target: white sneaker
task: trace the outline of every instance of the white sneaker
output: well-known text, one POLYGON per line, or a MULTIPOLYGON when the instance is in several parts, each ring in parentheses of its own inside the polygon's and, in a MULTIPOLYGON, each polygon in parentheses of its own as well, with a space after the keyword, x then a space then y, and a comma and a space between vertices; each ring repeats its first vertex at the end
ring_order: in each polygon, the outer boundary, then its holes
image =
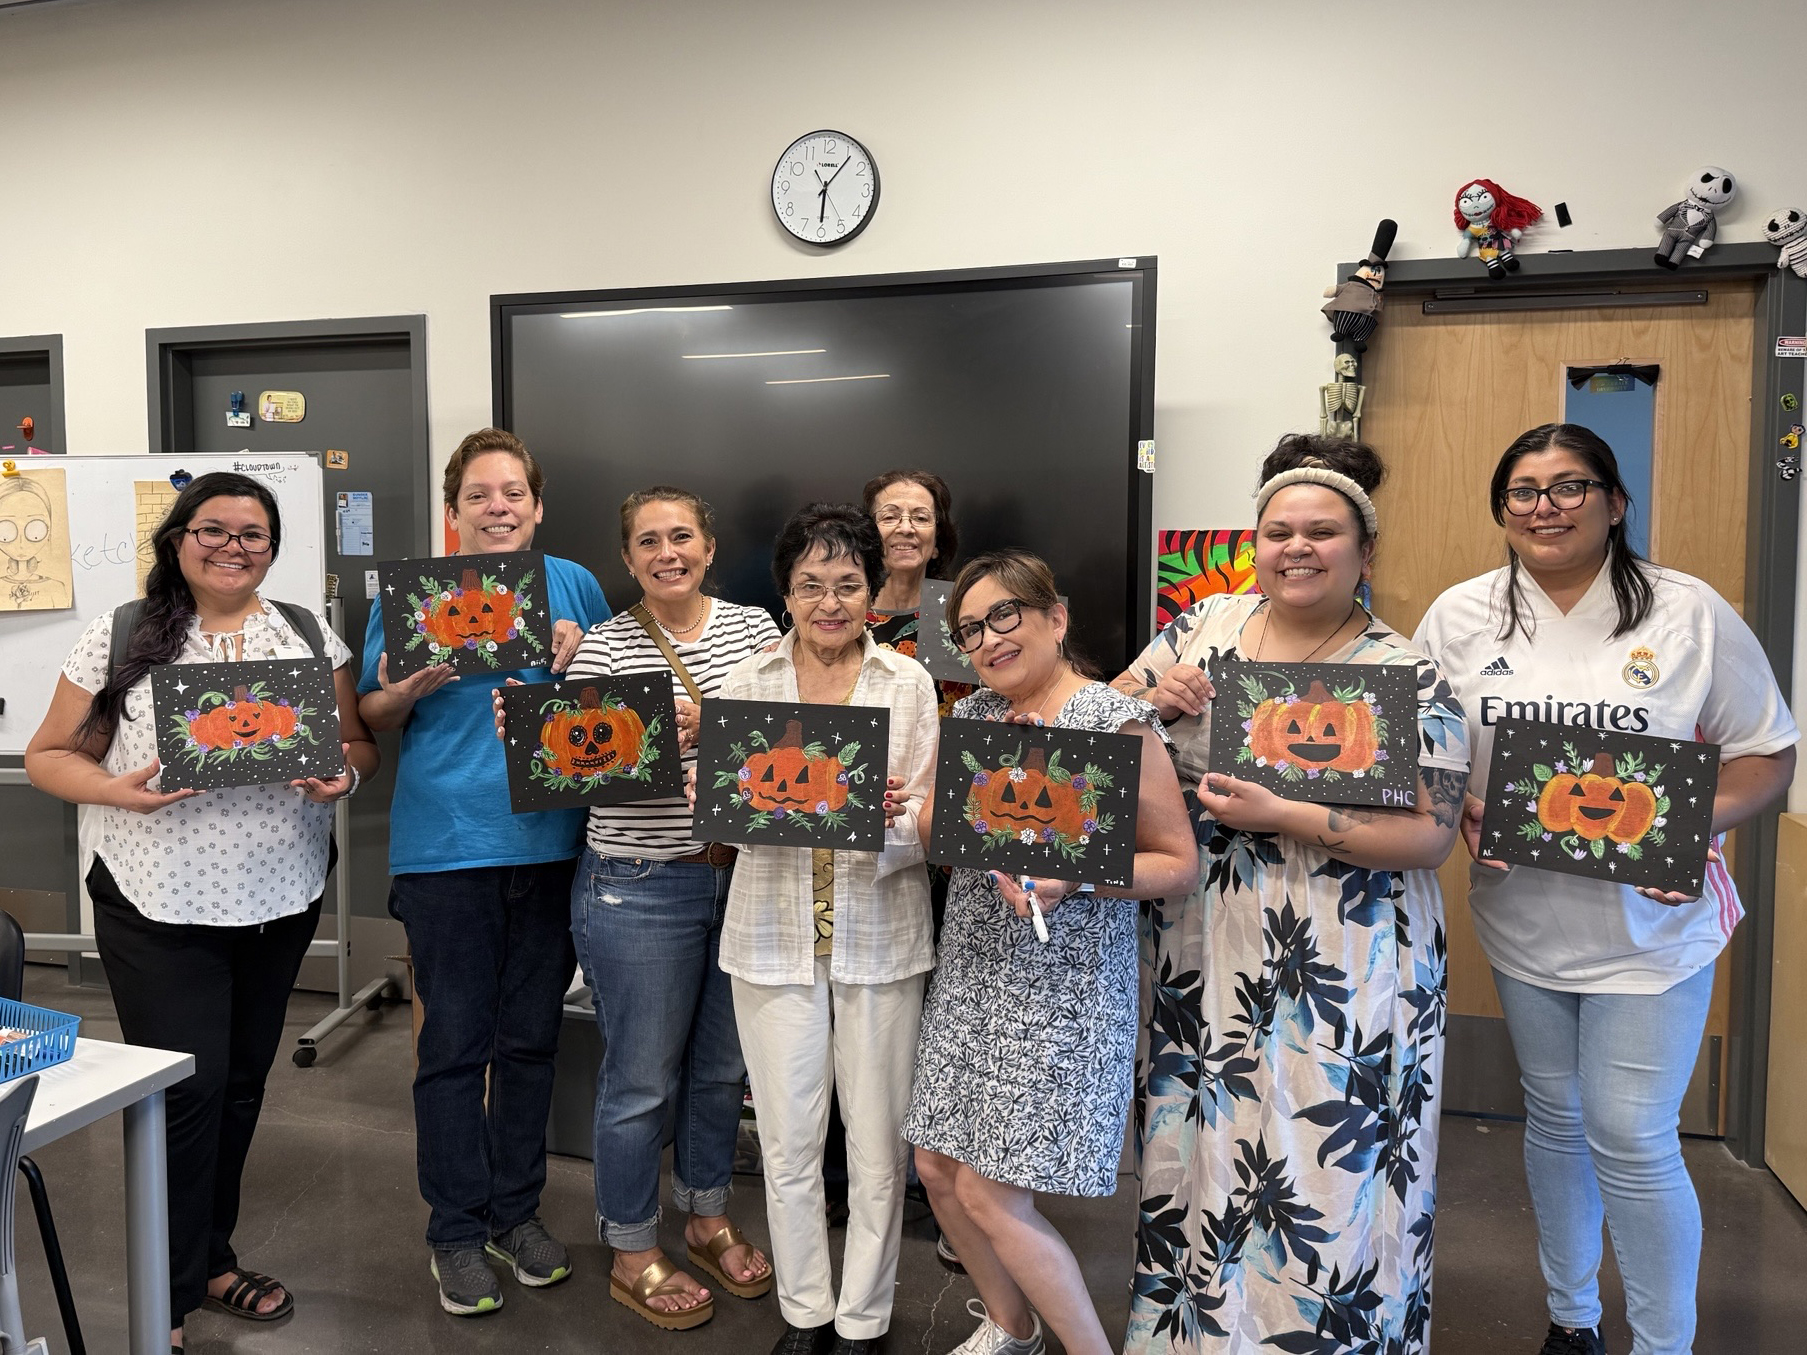
POLYGON ((1000 1326, 991 1320, 983 1302, 975 1297, 966 1303, 967 1312, 980 1319, 980 1326, 948 1355, 1044 1355, 1043 1329, 1038 1314, 1031 1312, 1033 1326, 1032 1335, 1022 1341, 1014 1338, 1000 1326))

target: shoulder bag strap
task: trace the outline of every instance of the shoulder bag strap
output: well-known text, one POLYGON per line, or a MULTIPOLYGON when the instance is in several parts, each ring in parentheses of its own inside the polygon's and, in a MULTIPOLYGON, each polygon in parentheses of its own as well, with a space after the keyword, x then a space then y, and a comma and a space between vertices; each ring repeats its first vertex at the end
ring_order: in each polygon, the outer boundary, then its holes
POLYGON ((311 610, 297 604, 272 599, 273 606, 282 614, 297 633, 309 646, 315 658, 325 658, 324 637, 317 619, 311 610))
POLYGON ((671 668, 683 684, 692 700, 700 706, 704 699, 700 689, 675 651, 668 638, 643 603, 637 603, 630 609, 632 615, 658 647, 671 668))
POLYGON ((124 660, 133 633, 145 607, 145 599, 138 598, 119 605, 113 610, 107 670, 107 685, 111 686, 116 670, 124 660))

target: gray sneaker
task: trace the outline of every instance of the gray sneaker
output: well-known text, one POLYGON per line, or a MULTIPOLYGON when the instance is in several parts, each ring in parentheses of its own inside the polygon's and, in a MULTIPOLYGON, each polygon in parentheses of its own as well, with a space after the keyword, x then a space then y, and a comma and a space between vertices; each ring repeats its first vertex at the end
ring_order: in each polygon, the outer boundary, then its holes
POLYGON ((545 1287, 559 1283, 570 1276, 572 1268, 568 1250, 547 1231, 540 1219, 536 1216, 490 1239, 486 1249, 489 1255, 509 1264, 517 1281, 528 1287, 545 1287))
POLYGON ((481 1315, 498 1310, 504 1304, 500 1288, 481 1248, 463 1248, 433 1249, 431 1268, 439 1286, 440 1302, 445 1311, 454 1315, 467 1317, 481 1315))

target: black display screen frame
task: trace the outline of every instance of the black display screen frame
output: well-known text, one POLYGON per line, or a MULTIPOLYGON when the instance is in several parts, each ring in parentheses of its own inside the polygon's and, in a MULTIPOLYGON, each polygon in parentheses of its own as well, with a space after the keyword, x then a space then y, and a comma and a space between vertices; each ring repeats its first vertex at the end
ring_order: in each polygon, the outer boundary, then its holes
MULTIPOLYGON (((1123 431, 1120 473, 1124 489, 1125 572, 1121 584, 1123 652, 1101 652, 1096 644, 1089 655, 1112 675, 1126 667, 1151 637, 1153 618, 1152 460, 1143 471, 1138 447, 1153 441, 1158 258, 1126 257, 967 269, 669 286, 495 294, 490 299, 493 421, 500 428, 515 427, 513 322, 518 318, 573 310, 663 306, 743 305, 779 301, 818 302, 902 294, 979 293, 1127 280, 1131 282, 1128 423, 1123 431)), ((558 476, 558 462, 543 449, 536 449, 551 481, 558 476)), ((962 542, 961 560, 993 543, 962 542)), ((611 512, 606 550, 613 556, 616 546, 611 512)), ((768 599, 731 596, 731 600, 764 603, 768 599)), ((1075 617, 1080 634, 1093 629, 1075 617)), ((1051 559, 1058 578, 1063 562, 1051 559)))

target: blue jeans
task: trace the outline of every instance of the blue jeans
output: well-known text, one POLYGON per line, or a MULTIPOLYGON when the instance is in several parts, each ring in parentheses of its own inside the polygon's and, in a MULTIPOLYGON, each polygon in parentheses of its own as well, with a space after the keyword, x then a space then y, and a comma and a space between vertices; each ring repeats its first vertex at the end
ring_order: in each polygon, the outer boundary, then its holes
POLYGON ((1521 1072, 1526 1104, 1525 1169, 1539 1228, 1540 1258, 1552 1321, 1569 1328, 1598 1327, 1602 1314, 1597 1278, 1601 1258, 1603 1214, 1623 1279, 1635 1355, 1688 1355, 1697 1322, 1695 1299, 1702 1231, 1698 1201, 1681 1156, 1678 1134, 1679 1107, 1697 1059, 1713 984, 1711 964, 1659 995, 1576 993, 1539 988, 1493 972, 1521 1072))
POLYGON ((718 967, 719 945, 732 869, 700 863, 607 857, 586 850, 570 893, 570 925, 585 976, 592 987, 604 1049, 597 1081, 594 1132, 596 1206, 602 1240, 619 1251, 645 1251, 657 1246, 660 1161, 667 1123, 675 1120, 674 1203, 690 1214, 712 1216, 726 1213, 745 1076, 729 977, 718 967))
POLYGON ((476 1247, 536 1215, 546 1176, 546 1138, 563 999, 575 967, 567 911, 574 859, 547 863, 394 875, 388 909, 406 927, 424 1018, 417 1045, 418 1065, 413 1085, 420 1190, 431 1211, 426 1239, 435 1248, 476 1247))

